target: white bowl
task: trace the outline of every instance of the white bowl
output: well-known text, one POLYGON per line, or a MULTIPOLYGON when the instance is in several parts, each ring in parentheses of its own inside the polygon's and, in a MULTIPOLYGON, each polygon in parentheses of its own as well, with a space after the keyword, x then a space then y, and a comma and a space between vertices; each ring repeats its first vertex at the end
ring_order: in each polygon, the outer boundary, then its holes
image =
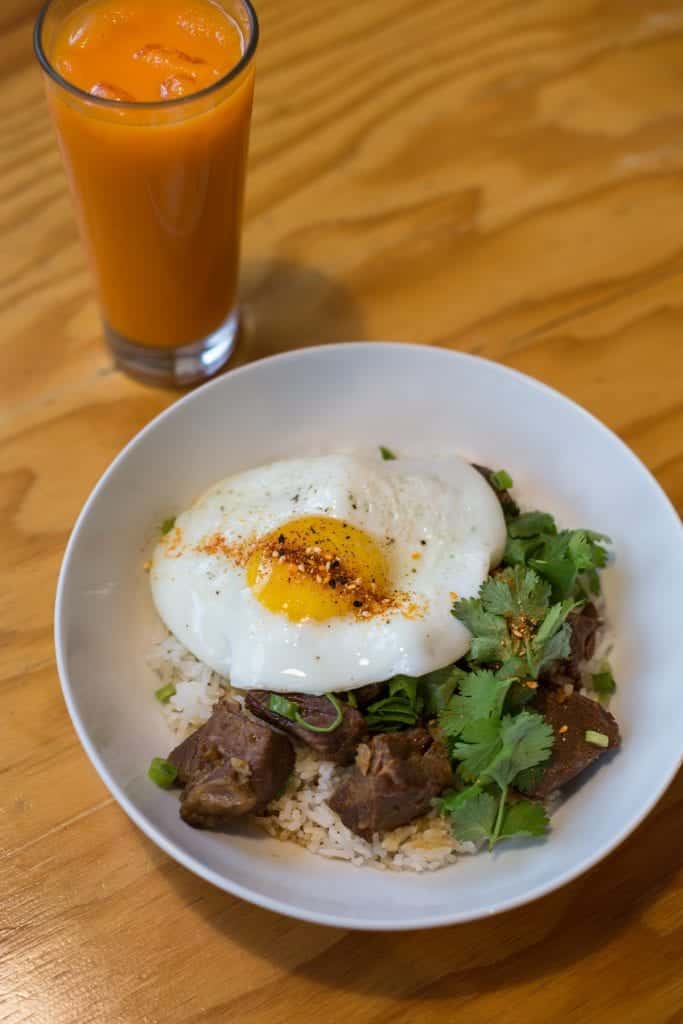
POLYGON ((262 906, 306 920, 357 929, 409 929, 467 921, 518 906, 569 882, 614 849, 648 813, 678 770, 683 748, 680 609, 683 605, 683 554, 681 523, 659 485, 625 445, 587 412, 544 385, 502 366, 470 356, 427 347, 372 343, 355 343, 294 351, 238 369, 186 396, 150 423, 120 454, 96 486, 76 524, 65 555, 57 593, 55 634, 58 664, 66 702, 82 743, 100 776, 123 809, 152 840, 183 865, 218 886, 262 906), (155 680, 145 662, 151 642, 160 634, 142 564, 160 521, 184 507, 212 481, 249 467, 292 455, 385 444, 404 454, 449 448, 479 462, 509 470, 523 504, 552 511, 565 526, 587 526, 612 536, 617 562, 606 573, 606 595, 617 644, 612 659, 619 687, 614 706, 623 733, 623 746, 568 797, 554 816, 548 840, 511 842, 431 874, 394 873, 327 860, 243 826, 231 836, 197 831, 180 822, 177 795, 159 790, 145 776, 151 756, 167 752, 173 742, 153 695, 155 680))

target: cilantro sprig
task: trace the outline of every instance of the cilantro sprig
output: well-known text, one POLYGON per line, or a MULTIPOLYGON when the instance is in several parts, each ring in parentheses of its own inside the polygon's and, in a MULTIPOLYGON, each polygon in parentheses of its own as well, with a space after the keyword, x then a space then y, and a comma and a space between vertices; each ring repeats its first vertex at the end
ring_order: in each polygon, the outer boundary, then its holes
POLYGON ((539 713, 524 710, 515 715, 503 714, 505 696, 513 680, 501 680, 491 671, 483 670, 469 675, 439 717, 440 726, 448 742, 452 759, 458 764, 457 775, 470 785, 460 791, 448 794, 437 803, 442 814, 450 816, 455 837, 461 841, 487 841, 491 850, 502 839, 520 835, 542 836, 547 831, 547 818, 543 806, 525 798, 509 804, 509 793, 517 779, 547 761, 552 749, 554 737, 552 728, 539 713))
POLYGON ((578 604, 570 598, 551 605, 551 586, 532 569, 515 565, 489 577, 481 587, 478 597, 456 601, 451 612, 472 632, 472 640, 467 659, 473 667, 495 664, 500 666, 499 675, 503 678, 537 679, 542 669, 552 661, 569 657, 571 630, 565 619, 578 604))
POLYGON ((454 833, 460 841, 487 841, 490 849, 503 839, 519 835, 543 836, 547 829, 547 817, 541 804, 523 798, 510 802, 511 789, 530 790, 551 753, 554 740, 553 728, 536 712, 522 707, 536 690, 534 682, 548 663, 569 656, 571 629, 566 619, 577 603, 572 598, 552 603, 550 583, 529 567, 518 565, 501 570, 483 582, 477 598, 456 601, 451 611, 471 631, 472 639, 467 661, 471 669, 459 679, 458 688, 439 715, 439 723, 464 789, 447 795, 438 803, 442 813, 450 816, 454 833))
POLYGON ((552 516, 547 513, 531 511, 510 519, 507 523, 507 542, 503 561, 506 566, 527 566, 533 569, 551 585, 553 598, 557 600, 600 594, 599 570, 607 565, 608 553, 605 545, 611 541, 606 535, 585 529, 559 531, 552 516))

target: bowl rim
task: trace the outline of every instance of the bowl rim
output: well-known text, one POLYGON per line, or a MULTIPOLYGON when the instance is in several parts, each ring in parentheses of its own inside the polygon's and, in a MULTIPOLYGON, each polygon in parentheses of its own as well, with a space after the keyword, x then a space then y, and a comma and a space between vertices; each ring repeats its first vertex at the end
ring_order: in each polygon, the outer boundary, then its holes
POLYGON ((505 364, 474 354, 433 345, 385 341, 351 341, 304 347, 260 358, 229 371, 183 396, 156 415, 130 439, 97 480, 82 508, 71 531, 63 556, 57 584, 54 615, 54 640, 58 673, 63 696, 75 731, 93 767, 118 805, 152 842, 188 870, 226 892, 266 909, 306 922, 361 931, 401 931, 448 926, 482 919, 523 906, 555 891, 577 878, 602 861, 636 830, 657 804, 683 764, 683 749, 645 801, 641 809, 607 842, 560 874, 516 896, 501 900, 478 911, 445 911, 426 921, 418 917, 399 917, 394 921, 385 918, 369 919, 340 918, 337 914, 309 910, 287 900, 272 898, 220 874, 180 848, 139 811, 106 768, 81 719, 72 690, 66 662, 66 639, 63 624, 66 583, 80 531, 100 493, 131 450, 179 408, 197 401, 209 390, 223 387, 227 381, 255 372, 264 364, 284 363, 331 353, 381 347, 388 352, 425 353, 477 365, 483 365, 501 379, 511 377, 569 407, 619 446, 645 484, 656 492, 662 508, 670 516, 675 527, 681 528, 681 520, 671 500, 648 468, 619 436, 579 403, 539 380, 505 364))

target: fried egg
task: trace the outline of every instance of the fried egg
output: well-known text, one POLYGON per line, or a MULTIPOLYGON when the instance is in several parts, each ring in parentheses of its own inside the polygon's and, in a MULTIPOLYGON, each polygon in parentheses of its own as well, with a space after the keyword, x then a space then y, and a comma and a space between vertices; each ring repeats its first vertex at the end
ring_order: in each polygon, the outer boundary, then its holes
POLYGON ((467 652, 471 635, 450 613, 454 600, 475 595, 492 567, 501 560, 507 532, 498 499, 482 476, 459 457, 388 460, 356 455, 338 454, 281 461, 232 476, 214 485, 175 520, 175 526, 157 543, 150 571, 152 595, 163 623, 195 656, 239 687, 317 693, 349 690, 402 673, 416 677, 451 663, 467 652))

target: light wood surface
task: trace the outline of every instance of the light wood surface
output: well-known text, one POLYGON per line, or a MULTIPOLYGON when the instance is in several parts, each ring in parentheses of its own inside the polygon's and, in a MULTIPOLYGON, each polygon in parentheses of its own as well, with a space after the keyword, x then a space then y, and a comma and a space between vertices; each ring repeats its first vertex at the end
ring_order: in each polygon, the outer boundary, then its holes
MULTIPOLYGON (((683 14, 680 0, 373 0, 259 0, 262 29, 244 241, 243 292, 248 328, 236 362, 303 345, 357 337, 422 341, 480 353, 540 378, 578 400, 619 433, 653 471, 680 510, 683 505, 683 14)), ((292 1024, 307 1020, 413 1024, 456 1021, 538 1024, 549 1022, 683 1023, 683 874, 679 842, 683 826, 683 779, 679 777, 647 822, 607 861, 569 887, 525 909, 489 921, 419 935, 352 934, 290 921, 223 894, 183 870, 148 842, 111 800, 79 746, 60 695, 52 645, 52 604, 57 573, 69 530, 92 485, 121 447, 175 396, 130 382, 113 371, 100 340, 97 314, 30 45, 37 0, 3 0, 0 12, 0 571, 0 1021, 4 1024, 292 1024)))

